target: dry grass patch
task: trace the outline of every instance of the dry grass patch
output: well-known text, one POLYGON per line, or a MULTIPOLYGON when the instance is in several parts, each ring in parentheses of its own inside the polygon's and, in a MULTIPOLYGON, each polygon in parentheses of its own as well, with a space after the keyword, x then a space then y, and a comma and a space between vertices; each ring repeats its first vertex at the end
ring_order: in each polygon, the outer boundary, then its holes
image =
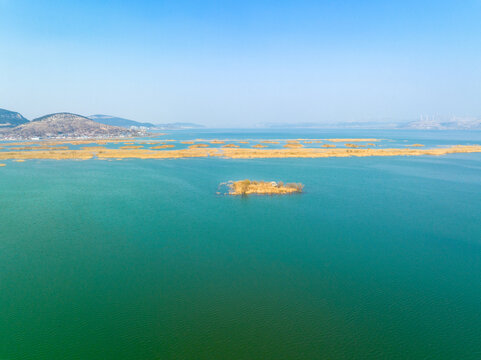
POLYGON ((84 150, 97 151, 106 149, 106 147, 102 146, 92 146, 88 147, 81 147, 82 150, 84 150))
POLYGON ((285 148, 299 148, 303 147, 303 145, 299 143, 289 143, 282 146, 285 148))
POLYGON ((25 146, 23 147, 11 147, 8 149, 12 151, 21 150, 25 150, 29 151, 34 150, 67 150, 70 148, 66 146, 57 146, 53 147, 49 146, 25 146))
POLYGON ((120 158, 155 159, 166 159, 200 157, 220 157, 232 159, 275 158, 313 158, 346 157, 389 156, 409 156, 430 155, 434 156, 461 153, 481 153, 481 145, 456 145, 448 147, 422 148, 412 148, 408 147, 398 148, 376 148, 372 149, 362 148, 334 148, 283 148, 279 149, 229 148, 200 148, 158 151, 149 149, 112 149, 66 150, 12 151, 0 151, 0 160, 40 159, 73 160, 86 160, 94 157, 111 159, 120 158))
POLYGON ((264 181, 253 181, 246 179, 247 180, 232 181, 227 183, 229 190, 229 195, 239 195, 244 196, 252 194, 270 195, 279 194, 283 194, 300 193, 303 191, 304 185, 299 183, 289 183, 285 184, 281 181, 277 182, 273 181, 268 182, 264 181))
POLYGON ((170 144, 164 144, 166 145, 162 145, 151 147, 151 149, 158 149, 171 148, 175 147, 174 145, 170 144))
POLYGON ((380 139, 370 138, 336 138, 332 139, 324 139, 331 142, 376 142, 380 141, 380 139))
POLYGON ((139 149, 144 147, 141 145, 134 145, 132 146, 121 146, 118 148, 123 149, 139 149))

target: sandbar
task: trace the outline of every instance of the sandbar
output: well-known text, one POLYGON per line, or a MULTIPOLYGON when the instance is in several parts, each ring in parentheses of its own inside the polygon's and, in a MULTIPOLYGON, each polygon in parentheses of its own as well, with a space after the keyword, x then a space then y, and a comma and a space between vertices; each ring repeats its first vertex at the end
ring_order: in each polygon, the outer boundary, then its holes
POLYGON ((292 183, 284 184, 283 182, 267 181, 253 181, 246 179, 245 180, 233 181, 226 183, 229 189, 228 195, 241 195, 243 196, 253 194, 268 195, 287 194, 298 193, 302 192, 304 185, 297 183, 292 183))

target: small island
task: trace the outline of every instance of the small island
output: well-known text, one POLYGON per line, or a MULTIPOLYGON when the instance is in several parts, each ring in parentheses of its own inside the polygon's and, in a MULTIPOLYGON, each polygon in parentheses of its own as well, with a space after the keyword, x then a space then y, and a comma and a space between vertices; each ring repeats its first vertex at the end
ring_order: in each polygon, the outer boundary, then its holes
POLYGON ((281 194, 282 195, 286 194, 299 193, 303 192, 304 185, 300 183, 287 183, 285 184, 281 181, 277 182, 273 181, 268 182, 264 181, 252 181, 248 179, 244 179, 246 180, 231 181, 226 184, 229 190, 228 193, 230 195, 240 195, 244 196, 252 194, 267 195, 281 194))

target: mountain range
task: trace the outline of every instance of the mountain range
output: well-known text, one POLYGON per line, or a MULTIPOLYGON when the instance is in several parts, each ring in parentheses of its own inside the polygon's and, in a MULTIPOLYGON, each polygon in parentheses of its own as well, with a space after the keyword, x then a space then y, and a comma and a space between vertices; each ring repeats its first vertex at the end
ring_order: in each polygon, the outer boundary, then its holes
POLYGON ((147 122, 138 122, 133 120, 127 119, 121 117, 117 117, 109 115, 98 114, 96 115, 90 115, 89 118, 94 121, 108 125, 124 127, 128 128, 133 127, 143 127, 151 129, 162 130, 179 130, 184 129, 203 128, 204 126, 192 123, 186 123, 178 122, 174 123, 158 124, 154 124, 147 122))
POLYGON ((152 130, 175 130, 197 128, 201 128, 204 126, 191 123, 181 123, 155 124, 144 122, 139 122, 115 116, 97 114, 86 117, 81 115, 64 112, 46 115, 30 121, 17 112, 0 109, 0 139, 24 139, 41 138, 64 137, 89 137, 134 136, 145 135, 147 129, 152 130))
MULTIPOLYGON (((131 133, 149 130, 175 130, 204 128, 203 126, 193 123, 186 123, 178 122, 174 123, 156 124, 145 122, 139 122, 115 116, 99 114, 87 117, 69 113, 59 113, 47 115, 30 121, 17 112, 0 109, 0 138, 18 138, 60 136, 67 134, 74 137, 79 136, 112 136, 109 134, 128 134, 124 131, 128 129, 131 133), (42 125, 34 124, 42 121, 42 125)), ((389 120, 378 121, 316 123, 262 123, 257 127, 266 128, 299 128, 338 129, 364 129, 415 130, 481 130, 481 118, 471 117, 452 117, 448 118, 438 117, 422 117, 418 120, 401 122, 389 120)))
POLYGON ((59 138, 79 138, 102 137, 119 137, 144 135, 139 131, 97 123, 86 117, 80 115, 68 113, 56 113, 47 115, 41 117, 14 127, 4 128, 0 130, 0 137, 11 139, 59 138))
MULTIPOLYGON (((143 127, 151 129, 166 130, 174 130, 198 128, 202 128, 205 126, 193 123, 186 123, 178 122, 174 123, 156 124, 145 122, 140 122, 120 117, 109 115, 97 114, 86 117, 93 121, 99 123, 112 126, 117 126, 126 128, 137 127, 143 127)), ((20 113, 3 109, 0 109, 0 128, 13 127, 30 122, 29 120, 22 116, 20 113)), ((36 121, 40 118, 31 121, 36 121)))
POLYGON ((180 122, 176 122, 174 123, 158 124, 155 126, 157 129, 164 130, 176 130, 191 129, 195 129, 204 128, 204 126, 199 124, 191 123, 180 122))
POLYGON ((424 118, 424 117, 419 120, 410 122, 401 127, 412 129, 427 130, 481 130, 481 118, 462 117, 442 118, 424 118))
POLYGON ((128 128, 133 126, 138 127, 154 128, 156 125, 146 122, 139 122, 119 117, 112 116, 108 115, 98 114, 94 115, 88 116, 88 118, 96 122, 108 125, 115 126, 126 127, 128 128))
POLYGON ((346 122, 318 123, 313 122, 305 123, 262 123, 257 127, 266 128, 277 128, 332 129, 355 129, 378 130, 481 130, 481 118, 456 117, 448 118, 435 117, 431 118, 423 117, 418 120, 412 121, 390 121, 392 120, 378 121, 346 122))

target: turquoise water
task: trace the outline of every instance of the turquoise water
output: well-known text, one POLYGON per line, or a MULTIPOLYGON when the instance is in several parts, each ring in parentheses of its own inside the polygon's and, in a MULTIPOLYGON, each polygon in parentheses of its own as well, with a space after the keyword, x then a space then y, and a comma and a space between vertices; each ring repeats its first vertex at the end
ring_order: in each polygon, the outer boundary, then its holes
MULTIPOLYGON (((24 163, 6 162, 0 173, 0 359, 481 359, 481 154, 460 154, 438 157, 423 157, 228 160, 218 159, 91 161, 28 161, 24 163), (219 183, 242 178, 304 182, 305 194, 281 197, 229 197, 215 194, 219 183)), ((481 133, 410 132, 369 134, 373 136, 431 144, 481 143, 481 133)), ((302 134, 246 132, 182 132, 170 134, 180 139, 195 138, 269 138, 299 138, 302 134)))

